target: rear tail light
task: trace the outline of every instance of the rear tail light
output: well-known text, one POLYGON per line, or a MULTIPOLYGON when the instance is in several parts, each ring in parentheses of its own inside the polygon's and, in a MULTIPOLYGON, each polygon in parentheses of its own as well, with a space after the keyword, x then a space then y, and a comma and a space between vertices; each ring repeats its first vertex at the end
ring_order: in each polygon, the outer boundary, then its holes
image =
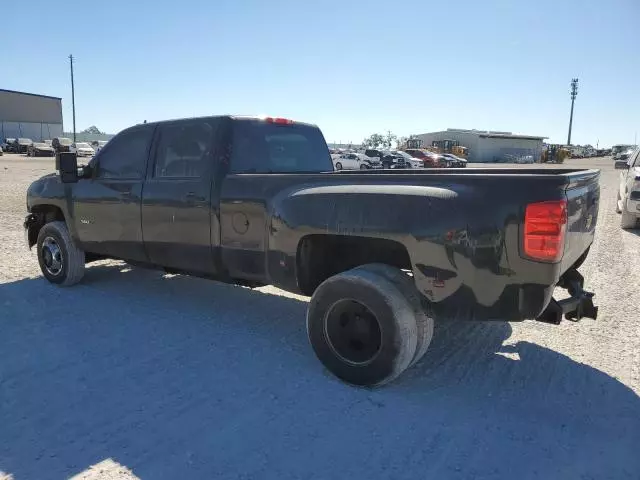
POLYGON ((556 262, 560 260, 563 254, 567 220, 567 200, 560 200, 528 204, 526 208, 524 228, 524 252, 527 257, 540 261, 551 262, 556 262))
POLYGON ((293 120, 288 119, 284 118, 274 117, 266 117, 265 120, 267 123, 278 124, 294 124, 293 120))

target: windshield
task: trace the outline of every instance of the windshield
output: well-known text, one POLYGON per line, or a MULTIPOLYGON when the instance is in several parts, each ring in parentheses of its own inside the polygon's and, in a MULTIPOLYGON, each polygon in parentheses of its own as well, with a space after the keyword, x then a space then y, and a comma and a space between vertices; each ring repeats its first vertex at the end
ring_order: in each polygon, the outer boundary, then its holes
POLYGON ((328 148, 321 132, 317 127, 299 124, 273 124, 260 120, 234 120, 233 125, 233 133, 231 163, 231 173, 312 173, 332 171, 333 165, 328 148))
POLYGON ((22 144, 26 143, 28 144, 32 143, 32 140, 27 138, 19 138, 18 141, 18 143, 22 143, 22 144))
POLYGON ((78 143, 76 144, 77 148, 91 148, 89 144, 87 143, 78 143))
POLYGON ((71 139, 67 138, 58 138, 59 142, 61 145, 68 146, 72 144, 72 143, 71 139))

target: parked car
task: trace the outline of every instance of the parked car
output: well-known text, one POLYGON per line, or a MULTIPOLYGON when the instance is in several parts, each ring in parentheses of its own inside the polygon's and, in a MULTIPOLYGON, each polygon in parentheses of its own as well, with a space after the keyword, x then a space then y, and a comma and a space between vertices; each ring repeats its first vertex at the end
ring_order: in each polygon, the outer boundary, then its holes
MULTIPOLYGON (((532 319, 555 324, 566 318, 597 317, 597 310, 578 270, 594 239, 599 203, 599 170, 575 168, 476 169, 471 173, 424 170, 333 173, 329 153, 321 131, 315 126, 279 118, 255 118, 221 116, 140 124, 120 132, 81 170, 75 154, 61 154, 59 174, 40 177, 27 189, 25 231, 28 246, 35 246, 40 270, 50 283, 68 287, 82 280, 87 262, 114 257, 133 264, 252 286, 267 284, 311 297, 306 318, 308 337, 317 356, 329 371, 350 384, 376 386, 391 381, 424 355, 434 334, 434 318, 514 321, 532 319), (568 298, 557 301, 552 298, 555 287, 568 289, 568 298)), ((234 368, 232 362, 214 368, 234 368)))
POLYGON ((2 147, 5 153, 11 153, 14 151, 15 145, 14 147, 15 138, 5 138, 3 144, 2 142, 2 147))
POLYGON ((467 164, 467 160, 452 154, 446 153, 442 154, 444 165, 447 168, 466 168, 467 164))
POLYGON ((614 164, 615 169, 623 168, 627 168, 630 157, 634 154, 635 150, 629 148, 628 150, 620 152, 613 156, 614 164))
POLYGON ((364 152, 365 155, 371 158, 377 158, 381 160, 385 154, 383 150, 378 149, 374 149, 370 148, 372 149, 366 149, 364 152))
POLYGON ((43 140, 43 144, 44 143, 47 145, 52 147, 52 141, 51 139, 50 139, 43 140))
POLYGON ((33 142, 28 148, 27 152, 27 156, 35 157, 54 156, 55 152, 52 147, 43 142, 33 142))
POLYGON ((72 143, 69 148, 69 152, 76 153, 79 157, 83 156, 85 157, 89 156, 90 157, 95 155, 95 151, 88 143, 82 142, 77 143, 72 143))
POLYGON ((376 158, 369 157, 364 154, 358 153, 347 153, 335 157, 333 160, 334 166, 336 170, 355 170, 378 169, 382 168, 381 162, 376 158))
MULTIPOLYGON (((625 169, 620 174, 619 188, 617 194, 616 212, 621 214, 621 227, 624 229, 632 229, 636 227, 640 216, 640 149, 636 149, 625 161, 625 169)), ((619 160, 616 163, 616 168, 619 160)))
POLYGON ((52 139, 52 145, 56 153, 69 152, 70 148, 73 143, 71 139, 64 137, 56 137, 52 139))
POLYGON ((18 138, 14 141, 13 145, 14 145, 13 151, 16 153, 27 153, 29 146, 32 145, 33 141, 31 139, 27 138, 18 138))
POLYGON ((382 159, 383 168, 405 169, 408 168, 423 168, 423 162, 402 151, 391 151, 385 153, 385 155, 382 159))
POLYGON ((431 152, 427 150, 419 149, 407 149, 406 152, 410 155, 423 161, 423 167, 439 167, 443 166, 443 159, 442 155, 436 154, 431 152))

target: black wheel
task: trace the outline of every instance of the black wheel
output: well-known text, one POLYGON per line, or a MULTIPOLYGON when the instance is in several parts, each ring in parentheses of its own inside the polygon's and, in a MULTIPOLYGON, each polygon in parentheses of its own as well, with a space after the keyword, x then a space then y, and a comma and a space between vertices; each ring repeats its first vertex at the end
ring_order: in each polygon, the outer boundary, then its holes
POLYGON ((418 336, 415 315, 411 304, 396 285, 377 272, 364 266, 330 277, 317 288, 310 302, 307 314, 307 329, 310 342, 318 358, 329 371, 347 383, 363 386, 378 386, 393 380, 411 364, 415 356, 418 336))
POLYGON ((342 166, 341 162, 338 162, 335 164, 336 170, 342 170, 343 166, 342 166))
POLYGON ((361 164, 360 167, 361 170, 365 170, 369 168, 364 164, 361 164))
POLYGON ((412 278, 408 274, 397 268, 384 264, 370 264, 358 268, 377 273, 395 285, 411 305, 415 316, 417 331, 417 336, 416 351, 409 367, 413 366, 416 363, 424 356, 432 340, 434 331, 434 317, 428 305, 424 304, 412 278))
POLYGON ((65 223, 60 221, 55 221, 44 225, 39 232, 36 246, 40 268, 45 278, 51 283, 68 286, 78 283, 84 275, 85 261, 84 252, 75 245, 70 236, 65 223))

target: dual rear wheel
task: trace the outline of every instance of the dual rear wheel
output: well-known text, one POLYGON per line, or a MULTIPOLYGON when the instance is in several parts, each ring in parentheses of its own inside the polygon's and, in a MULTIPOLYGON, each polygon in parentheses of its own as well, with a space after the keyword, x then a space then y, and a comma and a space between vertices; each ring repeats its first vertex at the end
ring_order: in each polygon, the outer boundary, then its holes
POLYGON ((307 329, 310 342, 318 358, 329 371, 345 382, 361 386, 377 386, 390 382, 415 363, 424 355, 433 335, 434 319, 424 308, 411 278, 401 270, 382 264, 369 264, 339 274, 329 278, 318 287, 311 300, 307 314, 307 329))

